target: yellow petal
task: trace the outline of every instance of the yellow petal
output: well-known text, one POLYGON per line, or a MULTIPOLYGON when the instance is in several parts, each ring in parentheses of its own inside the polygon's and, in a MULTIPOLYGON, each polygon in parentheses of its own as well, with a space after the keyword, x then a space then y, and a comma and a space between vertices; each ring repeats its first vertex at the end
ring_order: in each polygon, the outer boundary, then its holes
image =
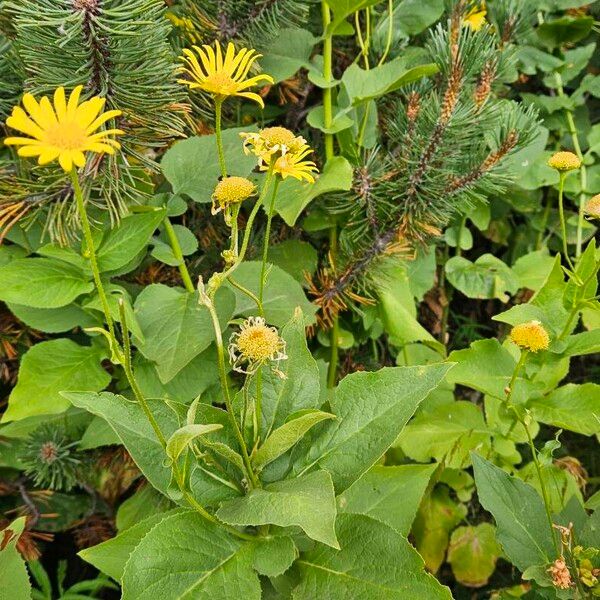
POLYGON ((59 154, 58 158, 60 164, 64 171, 68 172, 72 171, 73 163, 71 152, 65 151, 59 154))
POLYGON ((244 97, 248 99, 252 100, 258 103, 261 107, 262 108, 264 108, 264 102, 263 100, 258 94, 250 92, 241 92, 234 95, 244 97))
POLYGON ((44 134, 43 130, 30 118, 28 117, 26 112, 21 107, 15 106, 11 115, 11 116, 7 118, 6 123, 8 126, 21 132, 29 135, 37 139, 41 139, 44 134))
POLYGON ((63 86, 56 88, 54 95, 54 106, 58 120, 63 122, 66 116, 67 109, 65 91, 63 86))
POLYGON ((106 99, 98 97, 94 97, 80 104, 76 112, 76 119, 78 124, 83 128, 87 128, 94 120, 98 114, 103 109, 106 99))
POLYGON ((33 96, 27 92, 22 99, 23 105, 33 120, 43 129, 53 124, 52 119, 49 119, 33 96))
POLYGON ((67 113, 70 115, 74 115, 78 105, 80 96, 83 89, 83 85, 78 85, 80 86, 75 87, 70 95, 67 108, 67 113))
POLYGON ((84 153, 80 151, 72 151, 71 153, 73 162, 77 167, 81 167, 85 166, 86 159, 84 153))
MULTIPOLYGON (((207 45, 201 46, 206 53, 207 58, 207 62, 205 63, 205 67, 208 74, 216 72, 217 68, 216 59, 215 53, 212 47, 207 45)), ((198 53, 202 56, 201 53, 198 49, 198 53)))
POLYGON ((40 154, 38 161, 39 164, 42 165, 50 163, 58 157, 60 153, 60 149, 49 147, 44 150, 44 152, 40 154))
POLYGON ((42 127, 47 128, 57 124, 57 120, 55 112, 53 107, 48 97, 45 96, 41 98, 39 105, 42 114, 46 124, 42 127))
POLYGON ((24 157, 30 157, 37 156, 41 154, 46 150, 44 147, 31 145, 32 146, 24 146, 18 149, 18 155, 24 157))
POLYGON ((123 113, 119 110, 110 110, 103 113, 99 116, 88 126, 86 130, 86 134, 90 134, 107 121, 113 118, 120 116, 123 113))
POLYGON ((41 145, 43 142, 29 138, 23 137, 8 137, 4 139, 4 145, 29 145, 34 146, 41 145))

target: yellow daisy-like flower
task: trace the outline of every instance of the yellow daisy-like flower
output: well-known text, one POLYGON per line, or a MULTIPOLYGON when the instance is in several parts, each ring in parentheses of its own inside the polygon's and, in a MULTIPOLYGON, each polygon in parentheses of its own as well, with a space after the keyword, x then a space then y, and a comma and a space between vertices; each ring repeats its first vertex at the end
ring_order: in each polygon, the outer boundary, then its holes
POLYGON ((246 178, 235 176, 229 176, 220 180, 215 189, 212 195, 212 207, 211 212, 214 216, 226 208, 231 205, 240 203, 256 193, 256 188, 255 184, 246 178))
POLYGON ((485 2, 483 2, 478 6, 473 7, 463 20, 464 25, 465 25, 474 31, 480 31, 486 23, 486 19, 487 11, 486 12, 485 2))
POLYGON ((19 106, 14 107, 11 115, 6 121, 6 125, 31 137, 9 137, 4 140, 4 144, 20 146, 18 154, 24 157, 37 157, 40 165, 47 164, 57 159, 64 170, 70 172, 74 165, 82 168, 85 164, 85 152, 92 152, 113 154, 121 145, 109 136, 124 133, 118 129, 111 129, 93 133, 108 121, 122 114, 120 110, 103 111, 106 98, 94 97, 80 104, 79 99, 84 86, 77 86, 70 95, 67 102, 64 88, 60 87, 54 92, 53 102, 46 96, 42 97, 38 103, 30 93, 25 93, 22 100, 25 110, 19 106))
POLYGON ((587 201, 584 207, 584 213, 590 218, 596 219, 600 219, 600 194, 597 194, 587 201))
POLYGON ((216 40, 214 49, 210 45, 192 46, 196 54, 187 48, 183 50, 184 56, 180 57, 187 65, 178 69, 191 77, 191 79, 181 79, 177 82, 188 85, 190 89, 201 89, 212 94, 218 99, 222 100, 229 96, 237 96, 246 98, 254 101, 264 108, 264 102, 257 93, 246 91, 250 87, 260 84, 273 84, 273 79, 268 75, 262 74, 246 79, 248 73, 257 59, 262 56, 254 50, 243 48, 237 53, 233 44, 229 42, 224 56, 219 42, 216 40))
POLYGON ((232 334, 228 348, 231 364, 236 371, 248 374, 253 374, 263 365, 269 362, 274 363, 274 370, 281 378, 286 376, 276 368, 280 361, 287 359, 285 352, 286 342, 280 337, 276 328, 267 326, 265 320, 261 317, 248 317, 241 326, 239 331, 232 334))
POLYGON ((549 346, 550 341, 548 333, 539 321, 536 320, 517 325, 510 331, 510 340, 522 349, 528 350, 533 352, 537 352, 541 350, 546 350, 549 346))
POLYGON ((555 153, 549 160, 547 164, 552 168, 562 172, 566 172, 578 169, 581 167, 581 162, 577 155, 571 152, 565 151, 555 153))
MULTIPOLYGON (((314 183, 315 179, 313 173, 317 173, 317 167, 313 161, 302 160, 308 155, 314 151, 309 146, 305 146, 297 152, 289 152, 275 159, 273 166, 273 172, 279 174, 284 180, 289 176, 299 180, 304 179, 310 183, 314 183)), ((263 165, 259 168, 264 171, 269 169, 268 165, 263 165)))

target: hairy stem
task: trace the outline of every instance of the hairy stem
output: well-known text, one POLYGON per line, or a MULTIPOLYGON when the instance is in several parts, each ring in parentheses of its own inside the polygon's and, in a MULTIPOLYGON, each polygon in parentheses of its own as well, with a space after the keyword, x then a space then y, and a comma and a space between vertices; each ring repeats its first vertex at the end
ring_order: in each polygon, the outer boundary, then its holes
POLYGON ((263 249, 258 298, 262 307, 265 279, 266 266, 267 262, 270 238, 271 228, 276 197, 280 179, 276 177, 273 189, 273 191, 267 215, 267 221, 263 245, 263 249))
POLYGON ((217 148, 219 163, 222 177, 227 177, 227 172, 222 139, 222 106, 223 100, 217 98, 215 101, 215 133, 217 148))
POLYGON ((185 262, 180 244, 174 229, 168 217, 165 217, 164 225, 168 236, 171 248, 176 259, 178 268, 185 287, 188 292, 194 293, 195 289, 185 262))
POLYGON ((561 230, 563 250, 564 257, 570 268, 573 272, 575 270, 568 253, 567 231, 564 210, 564 185, 566 174, 561 171, 559 180, 558 199, 561 230))

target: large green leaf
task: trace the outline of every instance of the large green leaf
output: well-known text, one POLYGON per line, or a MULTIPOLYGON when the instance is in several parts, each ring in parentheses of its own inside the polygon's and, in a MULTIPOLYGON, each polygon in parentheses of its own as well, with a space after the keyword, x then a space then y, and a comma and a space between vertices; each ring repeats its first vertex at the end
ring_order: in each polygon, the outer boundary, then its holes
MULTIPOLYGON (((437 21, 442 15, 444 11, 444 0, 403 0, 394 4, 394 8, 392 13, 393 33, 401 33, 406 37, 418 34, 437 21)), ((386 12, 386 15, 377 26, 377 34, 382 37, 386 36, 389 25, 389 17, 386 12)))
POLYGON ((132 260, 149 244, 151 236, 163 220, 166 213, 165 209, 158 209, 153 211, 130 215, 123 218, 117 226, 106 234, 97 252, 98 267, 103 271, 111 271, 120 269, 132 260))
POLYGON ((90 277, 82 270, 71 264, 50 258, 25 258, 13 260, 0 268, 0 300, 30 307, 49 309, 62 307, 68 305, 79 296, 91 291, 94 287, 90 277))
POLYGON ((333 17, 324 35, 343 34, 352 33, 352 28, 343 27, 345 19, 360 10, 377 4, 380 0, 328 0, 327 3, 333 12, 333 17))
POLYGON ((337 156, 327 161, 315 183, 302 182, 292 178, 288 178, 280 184, 275 204, 275 210, 289 226, 294 226, 301 213, 312 200, 321 195, 335 191, 349 191, 352 185, 353 175, 352 167, 345 157, 337 156))
POLYGON ((60 396, 60 392, 70 390, 99 391, 106 387, 112 378, 102 367, 101 362, 105 357, 105 352, 99 346, 81 346, 68 339, 57 339, 39 343, 28 350, 22 358, 17 385, 13 389, 9 399, 9 405, 2 418, 3 422, 18 420, 35 415, 62 413, 69 407, 69 402, 60 396))
POLYGON ((338 516, 336 529, 342 550, 338 551, 320 544, 312 550, 303 554, 297 562, 302 576, 301 582, 292 594, 293 600, 314 600, 321 597, 330 600, 346 600, 353 598, 364 600, 451 600, 450 591, 430 575, 424 572, 422 559, 405 538, 386 525, 366 516, 342 514, 338 516))
MULTIPOLYGON (((145 357, 156 363, 156 368, 162 383, 168 382, 176 376, 185 366, 210 345, 214 338, 213 324, 207 308, 199 304, 197 292, 190 293, 180 288, 173 288, 160 284, 154 284, 145 288, 135 300, 135 313, 144 336, 144 341, 138 341, 138 348, 145 357)), ((225 328, 233 313, 233 295, 226 289, 222 288, 216 295, 215 302, 221 326, 225 328)))
POLYGON ((340 382, 330 403, 332 413, 339 418, 334 421, 329 421, 317 426, 319 432, 304 449, 305 453, 294 466, 295 473, 303 473, 317 465, 331 473, 337 492, 341 493, 377 462, 394 441, 424 398, 440 384, 452 365, 447 363, 428 366, 384 368, 376 372, 360 372, 349 375, 340 382))
POLYGON ((234 525, 251 525, 255 526, 271 524, 283 527, 298 526, 311 538, 338 549, 339 547, 335 534, 336 504, 331 476, 325 471, 318 471, 301 477, 285 480, 268 485, 263 488, 250 491, 246 496, 225 501, 217 512, 217 516, 225 522, 234 525))
POLYGON ((544 423, 586 435, 600 434, 600 385, 592 383, 578 384, 568 384, 555 390, 547 396, 533 400, 529 405, 532 410, 535 419, 544 423))
POLYGON ((16 548, 16 545, 24 529, 26 521, 26 517, 21 517, 8 525, 7 527, 0 531, 0 539, 2 539, 0 546, 0 580, 2 584, 0 588, 0 600, 31 600, 31 587, 25 562, 16 548))
POLYGON ((175 431, 170 437, 167 442, 166 451, 167 456, 173 461, 177 461, 180 455, 199 437, 210 433, 222 428, 222 424, 206 424, 192 423, 183 426, 175 431))
POLYGON ((296 28, 283 28, 264 50, 261 62, 262 71, 273 77, 275 83, 291 77, 301 68, 311 69, 311 65, 309 61, 313 46, 319 41, 308 30, 296 28))
POLYGON ((318 263, 318 253, 314 246, 307 242, 295 239, 289 239, 280 243, 270 246, 268 252, 268 262, 272 263, 286 271, 302 284, 306 282, 306 274, 312 275, 316 271, 318 263))
MULTIPOLYGON (((162 160, 161 165, 164 175, 171 185, 175 194, 185 194, 197 202, 208 203, 221 174, 219 165, 215 134, 200 136, 195 136, 175 143, 165 154, 162 160)), ((256 164, 256 158, 252 155, 246 156, 243 152, 239 132, 252 131, 252 127, 226 129, 222 135, 225 160, 228 165, 232 175, 241 176, 248 176, 256 164)))
MULTIPOLYGON (((301 309, 310 324, 315 322, 316 306, 308 300, 300 284, 290 275, 275 265, 269 265, 267 273, 266 282, 264 288, 263 305, 265 317, 268 323, 279 327, 285 325, 294 314, 297 307, 301 309)), ((257 261, 246 261, 241 264, 232 275, 235 281, 254 293, 258 294, 259 283, 261 272, 261 263, 257 261)), ((235 295, 235 314, 249 316, 257 314, 256 304, 252 299, 235 287, 229 286, 235 295)))
POLYGON ((261 600, 261 589, 258 577, 252 568, 253 554, 253 544, 235 538, 223 528, 208 521, 195 512, 187 511, 166 518, 156 525, 141 541, 132 553, 126 565, 122 580, 123 600, 155 600, 161 598, 172 600, 229 600, 236 598, 247 600, 261 600))
POLYGON ((10 310, 16 317, 30 327, 46 333, 60 333, 72 330, 76 327, 91 327, 99 324, 99 321, 91 314, 76 304, 71 304, 58 308, 37 308, 11 303, 7 303, 10 310))
POLYGON ((340 512, 366 515, 390 526, 404 536, 408 535, 423 495, 437 466, 433 465, 412 465, 390 466, 376 465, 338 497, 338 508, 340 512))
POLYGON ((107 575, 118 581, 122 579, 125 567, 130 555, 139 543, 152 528, 166 518, 183 510, 175 509, 165 513, 154 514, 135 524, 111 539, 92 547, 83 550, 78 553, 80 557, 107 575))
POLYGON ((472 454, 478 497, 482 506, 494 516, 497 526, 497 538, 510 561, 522 572, 531 566, 551 563, 556 556, 556 551, 554 547, 542 499, 532 487, 502 470, 478 455, 472 454))

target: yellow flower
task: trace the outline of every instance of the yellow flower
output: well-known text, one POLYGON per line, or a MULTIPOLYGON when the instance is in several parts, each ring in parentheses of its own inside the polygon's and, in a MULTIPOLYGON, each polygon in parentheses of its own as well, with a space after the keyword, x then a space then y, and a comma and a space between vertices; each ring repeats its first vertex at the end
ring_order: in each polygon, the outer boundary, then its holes
MULTIPOLYGON (((277 363, 288 358, 285 353, 286 343, 280 336, 276 328, 267 326, 265 320, 261 317, 248 317, 241 326, 239 332, 235 332, 231 337, 228 349, 231 362, 235 371, 251 374, 257 371, 259 367, 269 362, 277 363)), ((275 372, 281 376, 286 377, 276 367, 275 372)))
POLYGON ((581 161, 573 152, 562 151, 554 154, 548 161, 548 166, 562 172, 565 172, 578 169, 581 167, 581 161))
POLYGON ((233 176, 229 176, 220 180, 215 189, 212 195, 213 202, 211 212, 214 215, 218 214, 220 211, 233 204, 240 203, 256 193, 256 187, 253 182, 243 177, 233 176))
POLYGON ((587 216, 594 219, 600 219, 600 194, 597 194, 587 201, 584 207, 584 211, 587 216))
POLYGON ((465 17, 463 21, 464 24, 474 31, 479 31, 486 23, 486 16, 487 12, 485 6, 485 2, 481 2, 480 6, 474 6, 471 10, 465 17))
POLYGON ((510 331, 510 340, 521 348, 534 352, 547 349, 550 341, 548 333, 539 321, 534 320, 529 322, 517 325, 510 331))
POLYGON ((118 129, 111 129, 93 133, 109 120, 122 114, 118 109, 102 112, 106 98, 94 97, 79 104, 79 98, 84 86, 77 86, 70 95, 67 102, 64 87, 56 88, 53 104, 47 96, 42 97, 38 103, 30 93, 25 93, 22 100, 25 110, 19 106, 14 107, 5 124, 31 137, 9 137, 4 140, 4 144, 21 146, 18 151, 19 155, 25 157, 37 156, 39 165, 47 164, 57 159, 64 170, 70 172, 74 166, 83 167, 85 163, 85 151, 113 154, 121 145, 109 136, 124 133, 118 129))
POLYGON ((265 103, 257 93, 244 91, 251 87, 263 83, 273 83, 272 77, 262 74, 246 79, 249 71, 255 62, 261 55, 254 50, 243 48, 236 53, 234 45, 230 42, 223 57, 220 43, 216 40, 214 50, 210 45, 192 46, 196 54, 187 48, 183 50, 184 56, 180 57, 186 64, 178 70, 191 76, 191 80, 182 79, 177 82, 188 85, 190 89, 201 89, 212 94, 218 99, 222 100, 226 97, 231 96, 245 97, 256 102, 263 108, 265 103))
POLYGON ((248 133, 239 133, 244 140, 244 152, 248 154, 252 153, 257 156, 260 170, 266 171, 272 168, 273 172, 278 174, 284 179, 290 176, 300 180, 305 179, 310 182, 314 182, 313 173, 318 172, 314 162, 302 160, 313 151, 302 136, 295 136, 293 132, 283 127, 269 127, 258 132, 248 133))

